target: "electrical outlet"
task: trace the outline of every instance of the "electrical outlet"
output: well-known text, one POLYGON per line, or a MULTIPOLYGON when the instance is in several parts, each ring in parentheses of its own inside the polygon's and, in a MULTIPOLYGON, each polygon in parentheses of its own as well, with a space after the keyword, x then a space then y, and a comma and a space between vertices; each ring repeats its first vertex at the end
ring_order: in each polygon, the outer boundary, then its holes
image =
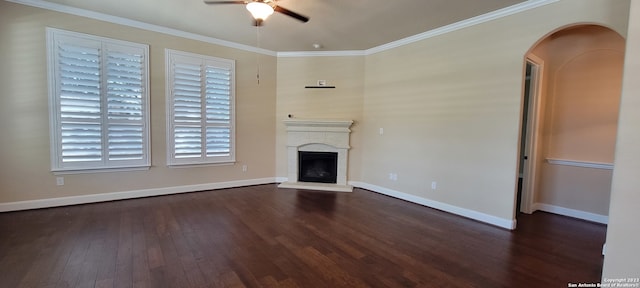
POLYGON ((64 177, 56 177, 56 184, 59 186, 63 186, 64 184, 64 177))
POLYGON ((397 181, 398 177, 397 173, 389 173, 389 179, 393 181, 397 181))
POLYGON ((436 190, 437 188, 437 183, 436 181, 432 181, 431 184, 431 188, 432 190, 436 190))
POLYGON ((242 170, 243 172, 247 172, 248 167, 246 166, 248 165, 242 165, 242 170))
POLYGON ((382 135, 384 134, 384 128, 379 128, 379 134, 382 135))

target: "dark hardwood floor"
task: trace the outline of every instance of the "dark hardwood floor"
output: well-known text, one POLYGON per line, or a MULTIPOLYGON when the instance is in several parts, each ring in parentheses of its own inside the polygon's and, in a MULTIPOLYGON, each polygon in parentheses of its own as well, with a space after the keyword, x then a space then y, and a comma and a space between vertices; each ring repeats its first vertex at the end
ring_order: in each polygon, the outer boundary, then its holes
POLYGON ((28 211, 0 213, 0 287, 567 287, 568 283, 596 283, 600 281, 602 262, 601 250, 605 238, 606 226, 544 213, 518 216, 518 230, 510 231, 360 189, 350 193, 317 192, 276 188, 275 184, 28 211))

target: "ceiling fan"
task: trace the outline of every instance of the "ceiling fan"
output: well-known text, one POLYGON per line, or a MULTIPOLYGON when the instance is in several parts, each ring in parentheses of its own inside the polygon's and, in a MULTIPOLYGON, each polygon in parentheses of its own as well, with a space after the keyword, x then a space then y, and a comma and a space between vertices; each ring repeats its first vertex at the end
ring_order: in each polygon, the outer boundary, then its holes
POLYGON ((240 1, 222 1, 204 0, 204 3, 209 4, 242 4, 246 5, 246 9, 251 13, 255 21, 254 24, 256 26, 261 26, 264 20, 274 12, 278 12, 286 15, 296 19, 303 22, 308 22, 309 18, 307 17, 287 9, 277 5, 276 0, 262 0, 240 1))

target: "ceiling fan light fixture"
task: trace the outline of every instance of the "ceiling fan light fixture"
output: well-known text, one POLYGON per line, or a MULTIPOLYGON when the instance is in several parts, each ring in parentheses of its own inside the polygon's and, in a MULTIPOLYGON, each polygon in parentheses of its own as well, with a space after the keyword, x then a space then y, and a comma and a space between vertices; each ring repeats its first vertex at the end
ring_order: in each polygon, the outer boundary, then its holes
POLYGON ((251 2, 246 5, 246 9, 251 13, 254 19, 259 21, 266 20, 270 15, 274 13, 274 8, 271 6, 263 2, 251 2))

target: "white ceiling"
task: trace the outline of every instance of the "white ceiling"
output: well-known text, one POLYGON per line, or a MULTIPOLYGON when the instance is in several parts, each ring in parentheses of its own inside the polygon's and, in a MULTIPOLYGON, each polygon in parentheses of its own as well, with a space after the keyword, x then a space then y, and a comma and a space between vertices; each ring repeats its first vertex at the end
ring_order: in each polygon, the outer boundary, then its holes
POLYGON ((365 50, 425 32, 457 22, 524 2, 536 2, 532 0, 353 0, 278 0, 278 5, 311 18, 310 22, 304 23, 280 13, 276 13, 267 19, 263 27, 257 28, 252 25, 252 18, 243 5, 207 5, 201 0, 50 0, 44 1, 34 0, 40 2, 57 4, 124 18, 254 47, 258 46, 258 28, 259 30, 259 47, 276 52, 301 51, 326 51, 365 50), (313 48, 314 43, 322 44, 321 50, 313 48))

